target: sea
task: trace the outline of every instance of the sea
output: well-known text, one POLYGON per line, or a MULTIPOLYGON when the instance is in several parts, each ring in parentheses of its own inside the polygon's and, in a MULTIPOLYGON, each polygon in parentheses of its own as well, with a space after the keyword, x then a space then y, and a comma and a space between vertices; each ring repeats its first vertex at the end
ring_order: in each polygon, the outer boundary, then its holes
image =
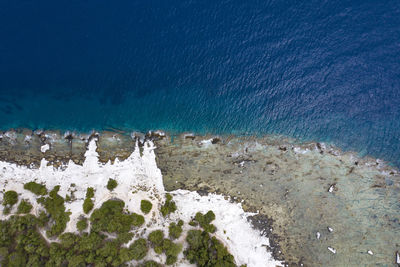
POLYGON ((331 143, 343 149, 383 159, 400 167, 400 4, 399 0, 365 1, 226 0, 130 1, 82 0, 61 1, 1 0, 0 5, 0 129, 20 128, 73 130, 80 132, 95 130, 145 131, 160 129, 173 133, 188 131, 201 134, 267 135, 272 134, 292 137, 302 141, 317 141, 331 143))

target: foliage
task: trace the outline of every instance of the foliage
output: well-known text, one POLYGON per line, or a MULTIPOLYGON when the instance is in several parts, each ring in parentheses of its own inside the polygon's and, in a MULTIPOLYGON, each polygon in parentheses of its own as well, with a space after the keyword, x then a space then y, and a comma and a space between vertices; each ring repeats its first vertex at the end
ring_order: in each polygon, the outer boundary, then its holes
MULTIPOLYGON (((169 239, 165 238, 163 230, 155 230, 148 235, 148 240, 141 238, 134 241, 129 247, 122 246, 133 239, 134 233, 130 231, 135 226, 144 225, 144 217, 135 213, 129 213, 125 208, 125 203, 121 200, 114 199, 104 202, 99 209, 94 210, 89 219, 91 223, 90 231, 84 232, 88 227, 88 219, 82 216, 77 223, 79 234, 63 232, 69 219, 69 215, 66 211, 63 198, 58 194, 60 187, 56 185, 48 196, 40 197, 37 202, 42 204, 47 212, 41 211, 38 216, 30 215, 14 215, 5 221, 0 221, 0 266, 107 266, 124 266, 132 260, 141 261, 147 256, 149 243, 157 254, 165 253, 166 257, 165 265, 175 265, 184 245, 172 241, 182 235, 184 222, 180 220, 169 225, 169 239), (51 237, 58 237, 59 242, 47 243, 38 230, 43 227, 50 228, 46 234, 51 237), (112 237, 113 233, 117 235, 116 239, 112 237)), ((210 223, 216 218, 214 212, 210 211, 205 214, 198 212, 192 222, 201 226, 203 230, 190 230, 187 234, 186 241, 188 245, 183 254, 190 263, 200 266, 236 266, 233 257, 222 243, 210 234, 216 230, 215 226, 210 223)), ((171 195, 167 194, 166 201, 162 209, 164 217, 177 209, 171 195)), ((18 207, 18 214, 29 213, 33 206, 26 200, 22 200, 18 207)), ((16 191, 3 200, 8 206, 17 203, 18 199, 16 191)), ((138 266, 150 267, 163 265, 154 261, 146 261, 138 266)), ((87 188, 86 199, 90 200, 94 195, 94 189, 87 188)))
POLYGON ((67 222, 69 221, 70 212, 66 212, 65 209, 64 200, 58 193, 60 186, 55 186, 52 191, 49 192, 49 197, 45 198, 43 197, 38 199, 38 203, 40 203, 44 206, 46 210, 50 215, 51 218, 54 222, 49 231, 47 231, 47 235, 50 237, 58 236, 60 234, 65 230, 67 222))
POLYGON ((140 267, 161 267, 162 265, 156 262, 151 260, 152 261, 148 261, 144 262, 141 266, 140 264, 140 267))
POLYGON ((137 227, 143 225, 145 221, 143 216, 141 215, 135 214, 137 213, 133 213, 131 214, 132 220, 132 224, 137 227))
POLYGON ((141 200, 141 207, 140 205, 141 210, 144 214, 148 214, 151 211, 152 207, 152 203, 150 201, 146 200, 141 200))
POLYGON ((45 241, 36 229, 37 225, 36 217, 32 215, 18 216, 13 215, 6 221, 0 221, 0 245, 3 256, 0 263, 1 266, 44 266, 45 261, 49 256, 49 249, 45 241))
POLYGON ((28 190, 37 195, 45 195, 47 194, 47 190, 45 185, 39 184, 35 182, 32 181, 25 184, 24 185, 24 189, 28 190))
POLYGON ((124 233, 119 233, 117 237, 117 241, 122 244, 129 242, 134 236, 134 233, 130 232, 122 232, 124 233))
POLYGON ((110 178, 108 181, 107 185, 107 189, 111 191, 112 191, 116 188, 118 184, 116 180, 110 178))
POLYGON ((132 259, 136 260, 140 260, 144 258, 146 255, 148 251, 147 244, 146 240, 142 238, 139 239, 134 241, 134 243, 130 245, 129 250, 130 253, 132 257, 132 259))
POLYGON ((148 239, 157 254, 161 254, 163 249, 164 232, 161 230, 155 230, 149 234, 148 239))
POLYGON ((180 220, 179 221, 177 224, 173 222, 169 225, 169 237, 174 240, 179 238, 183 230, 182 231, 183 222, 184 221, 180 220))
POLYGON ((87 214, 93 209, 94 205, 93 201, 91 200, 93 199, 87 198, 84 201, 83 206, 83 210, 85 214, 87 214))
POLYGON ((78 231, 82 232, 84 230, 88 227, 87 218, 81 218, 77 223, 77 227, 78 231))
POLYGON ((167 266, 168 265, 174 264, 177 260, 177 257, 181 251, 182 249, 182 244, 177 244, 168 239, 164 239, 163 242, 163 250, 167 257, 166 262, 167 266))
POLYGON ((182 250, 182 246, 181 244, 177 244, 168 239, 164 239, 164 234, 162 230, 155 230, 149 234, 148 239, 154 250, 157 254, 165 253, 167 257, 166 264, 169 265, 173 264, 177 261, 177 257, 181 250, 182 250))
POLYGON ((139 226, 143 224, 144 220, 143 216, 133 213, 134 214, 125 213, 123 210, 125 203, 121 200, 108 200, 102 204, 102 206, 98 209, 94 210, 90 218, 91 224, 92 222, 91 229, 93 231, 98 232, 102 231, 111 233, 115 232, 119 233, 128 232, 131 230, 132 226, 139 226))
POLYGON ((92 187, 88 187, 86 193, 86 198, 93 198, 94 196, 94 189, 92 187))
POLYGON ((87 214, 93 209, 94 205, 93 200, 90 198, 94 197, 94 189, 92 187, 88 187, 86 193, 86 197, 83 204, 83 210, 85 214, 87 214))
POLYGON ((177 208, 175 203, 176 202, 172 201, 172 197, 168 192, 166 195, 166 200, 164 204, 161 208, 161 212, 164 217, 171 213, 175 212, 177 208))
POLYGON ((233 267, 237 265, 235 265, 233 256, 229 253, 224 245, 218 240, 214 237, 210 237, 209 233, 205 231, 197 230, 190 230, 187 235, 186 240, 189 246, 184 252, 184 254, 191 264, 195 264, 200 267, 205 266, 222 266, 233 267))
POLYGON ((18 202, 18 196, 17 192, 10 190, 11 191, 7 191, 4 193, 3 204, 4 206, 8 205, 12 206, 18 202))
POLYGON ((25 214, 30 212, 33 206, 29 203, 30 202, 26 200, 22 200, 19 205, 17 211, 18 214, 25 214))
POLYGON ((43 227, 49 222, 50 218, 50 217, 46 212, 42 211, 39 214, 38 218, 37 216, 37 224, 39 227, 43 227))
POLYGON ((213 233, 216 231, 216 227, 212 224, 209 223, 215 219, 215 214, 210 210, 204 215, 201 213, 200 212, 196 213, 195 217, 195 221, 199 222, 198 223, 206 232, 213 233))
POLYGON ((194 221, 196 220, 191 220, 188 224, 191 226, 195 227, 198 226, 198 222, 194 221))

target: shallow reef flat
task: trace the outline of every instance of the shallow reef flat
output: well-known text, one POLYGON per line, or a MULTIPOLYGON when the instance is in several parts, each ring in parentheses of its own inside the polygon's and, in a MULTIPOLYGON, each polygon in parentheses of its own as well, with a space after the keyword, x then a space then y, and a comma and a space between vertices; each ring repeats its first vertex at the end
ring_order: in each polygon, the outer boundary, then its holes
POLYGON ((160 131, 145 134, 137 133, 130 134, 111 132, 84 134, 65 133, 56 131, 46 132, 19 129, 2 133, 0 137, 0 160, 19 164, 39 166, 40 161, 43 157, 52 165, 61 166, 71 160, 78 164, 82 164, 88 141, 91 136, 98 136, 97 151, 101 162, 113 161, 117 158, 125 159, 134 151, 135 141, 153 140, 157 148, 155 150, 157 166, 161 170, 164 186, 167 191, 186 189, 205 195, 213 192, 231 196, 235 200, 242 203, 243 210, 260 213, 252 218, 253 225, 261 229, 271 242, 271 250, 275 258, 285 261, 290 266, 396 266, 400 239, 400 205, 398 199, 400 191, 400 175, 398 171, 384 162, 371 158, 359 158, 356 153, 342 151, 332 146, 321 143, 302 143, 278 136, 254 137, 219 136, 198 136, 191 134, 172 136, 160 131))

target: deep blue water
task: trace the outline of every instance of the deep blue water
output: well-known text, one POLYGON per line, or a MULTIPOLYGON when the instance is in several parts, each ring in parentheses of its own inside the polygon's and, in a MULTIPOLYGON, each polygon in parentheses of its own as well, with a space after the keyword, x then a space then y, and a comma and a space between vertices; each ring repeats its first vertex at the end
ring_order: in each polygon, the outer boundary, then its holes
POLYGON ((243 1, 239 0, 225 1, 208 0, 190 1, 117 1, 93 0, 65 1, 1 0, 0 8, 0 129, 15 127, 74 129, 80 131, 113 127, 126 130, 162 129, 175 132, 186 131, 221 133, 256 134, 278 133, 306 140, 315 140, 331 142, 341 147, 386 159, 400 166, 400 1, 243 1))

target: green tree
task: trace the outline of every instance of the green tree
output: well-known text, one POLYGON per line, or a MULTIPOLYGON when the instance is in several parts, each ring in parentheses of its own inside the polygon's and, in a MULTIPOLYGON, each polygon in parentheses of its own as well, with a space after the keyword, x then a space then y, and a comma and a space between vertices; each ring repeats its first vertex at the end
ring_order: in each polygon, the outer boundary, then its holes
POLYGON ((58 193, 60 186, 55 186, 51 192, 50 190, 49 197, 44 198, 44 197, 37 199, 38 203, 42 204, 50 215, 51 218, 54 222, 49 231, 47 231, 47 235, 50 237, 58 236, 60 234, 65 230, 67 222, 69 221, 70 212, 66 212, 65 209, 64 200, 58 193))
POLYGON ((28 190, 37 195, 45 195, 47 194, 47 190, 45 185, 39 184, 35 182, 32 181, 25 184, 24 185, 24 189, 28 190))
POLYGON ((146 200, 141 200, 141 210, 144 214, 148 214, 151 211, 152 207, 152 203, 150 201, 146 200))
POLYGON ((77 227, 78 231, 82 232, 82 231, 86 229, 88 225, 87 220, 87 218, 81 218, 77 223, 77 227))
POLYGON ((28 200, 22 200, 19 205, 17 211, 18 214, 25 214, 30 212, 33 206, 30 204, 28 200))
POLYGON ((169 237, 174 240, 179 238, 183 230, 182 228, 183 224, 183 222, 184 221, 180 220, 179 221, 177 224, 173 222, 169 225, 169 237))
POLYGON ((116 180, 110 178, 108 181, 107 185, 107 189, 111 191, 112 191, 116 188, 118 184, 116 180))
POLYGON ((3 204, 4 206, 8 205, 12 206, 18 202, 18 196, 17 192, 10 190, 11 191, 6 191, 4 194, 3 204))
POLYGON ((166 195, 166 200, 164 204, 161 208, 161 212, 164 217, 171 213, 175 212, 177 208, 175 203, 172 199, 172 197, 168 192, 166 195))

